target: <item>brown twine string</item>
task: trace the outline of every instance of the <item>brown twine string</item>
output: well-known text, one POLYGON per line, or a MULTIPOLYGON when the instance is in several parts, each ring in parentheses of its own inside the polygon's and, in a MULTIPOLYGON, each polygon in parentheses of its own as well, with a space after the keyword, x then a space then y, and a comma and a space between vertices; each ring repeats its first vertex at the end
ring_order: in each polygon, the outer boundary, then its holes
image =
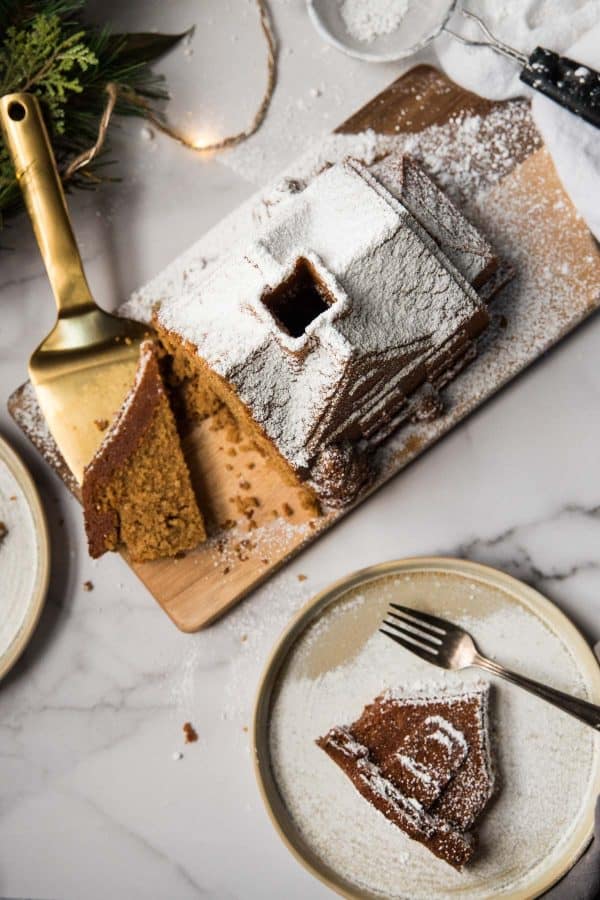
POLYGON ((111 82, 106 84, 107 101, 100 121, 96 140, 93 146, 73 159, 63 174, 63 180, 68 180, 80 169, 86 166, 96 157, 103 147, 111 118, 117 101, 119 90, 119 86, 115 83, 111 82))
POLYGON ((111 82, 106 85, 107 99, 99 125, 97 136, 94 145, 74 158, 64 172, 63 179, 68 180, 78 171, 88 165, 98 154, 104 145, 108 129, 119 94, 143 110, 145 118, 158 130, 188 149, 203 153, 220 151, 238 145, 256 133, 263 123, 269 108, 277 82, 277 43, 271 24, 266 0, 256 0, 260 18, 261 28, 267 44, 267 83, 262 100, 251 122, 246 128, 239 132, 208 144, 199 145, 174 126, 163 120, 156 114, 147 100, 130 88, 111 82))

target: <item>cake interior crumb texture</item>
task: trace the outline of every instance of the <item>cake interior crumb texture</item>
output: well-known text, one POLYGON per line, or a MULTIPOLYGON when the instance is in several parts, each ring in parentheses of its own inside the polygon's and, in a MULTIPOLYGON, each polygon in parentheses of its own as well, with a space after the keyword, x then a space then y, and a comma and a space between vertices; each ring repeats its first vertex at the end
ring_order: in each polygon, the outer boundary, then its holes
POLYGON ((90 553, 94 558, 124 545, 132 561, 144 561, 177 555, 193 548, 206 537, 202 516, 198 506, 182 451, 175 421, 161 377, 157 348, 152 342, 146 342, 142 348, 136 381, 117 418, 109 430, 94 459, 86 468, 82 487, 85 521, 90 553))
POLYGON ((488 687, 484 684, 479 690, 428 697, 404 697, 387 691, 366 707, 358 720, 350 726, 334 727, 316 742, 348 776, 360 794, 391 822, 459 871, 470 861, 476 851, 476 834, 472 828, 489 801, 495 786, 488 731, 488 687))

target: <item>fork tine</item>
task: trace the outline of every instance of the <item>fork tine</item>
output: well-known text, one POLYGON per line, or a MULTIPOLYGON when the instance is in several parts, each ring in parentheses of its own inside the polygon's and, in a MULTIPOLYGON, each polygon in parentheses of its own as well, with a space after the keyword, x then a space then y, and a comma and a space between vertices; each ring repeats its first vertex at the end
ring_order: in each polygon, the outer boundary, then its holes
POLYGON ((399 626, 386 620, 381 623, 391 630, 391 633, 396 634, 406 641, 411 642, 416 646, 421 648, 431 654, 437 655, 439 651, 439 648, 420 636, 411 632, 404 630, 399 626))
POLYGON ((433 649, 431 651, 427 650, 421 645, 403 639, 402 637, 383 628, 380 628, 379 631, 407 650, 426 660, 426 661, 439 664, 437 657, 437 655, 433 649))
POLYGON ((443 641, 443 635, 441 635, 439 630, 434 631, 426 624, 408 618, 401 614, 389 610, 387 615, 397 620, 396 623, 388 623, 395 628, 401 628, 397 621, 401 623, 404 631, 409 631, 425 641, 441 645, 443 641))
POLYGON ((403 606, 396 603, 390 603, 391 607, 407 616, 411 617, 421 624, 427 625, 431 628, 440 631, 443 635, 454 627, 448 621, 424 612, 403 606))

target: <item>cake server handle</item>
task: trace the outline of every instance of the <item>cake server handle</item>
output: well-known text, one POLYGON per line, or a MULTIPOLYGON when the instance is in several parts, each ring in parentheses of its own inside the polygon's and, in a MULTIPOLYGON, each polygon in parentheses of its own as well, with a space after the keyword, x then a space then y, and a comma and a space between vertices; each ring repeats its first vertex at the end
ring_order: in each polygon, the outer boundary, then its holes
POLYGON ((526 690, 530 693, 548 702, 590 726, 596 730, 600 731, 600 707, 594 704, 543 684, 527 677, 511 671, 500 664, 478 653, 472 663, 485 671, 502 678, 526 690))
POLYGON ((72 228, 63 189, 38 100, 34 95, 22 92, 5 95, 0 98, 0 124, 8 152, 13 162, 17 180, 21 189, 56 302, 59 315, 67 317, 88 307, 92 310, 95 306, 84 272, 82 262, 72 228))

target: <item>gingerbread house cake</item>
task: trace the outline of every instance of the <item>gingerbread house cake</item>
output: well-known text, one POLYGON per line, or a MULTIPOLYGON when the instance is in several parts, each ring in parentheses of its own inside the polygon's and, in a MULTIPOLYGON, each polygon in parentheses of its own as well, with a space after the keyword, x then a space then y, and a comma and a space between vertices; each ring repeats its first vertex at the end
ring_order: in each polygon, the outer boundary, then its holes
POLYGON ((154 320, 160 339, 173 358, 175 375, 195 388, 198 412, 209 412, 221 403, 288 476, 305 482, 321 501, 337 506, 352 501, 371 478, 370 456, 373 448, 408 418, 434 414, 438 408, 437 391, 475 355, 475 340, 488 324, 487 306, 477 291, 497 282, 498 261, 486 240, 474 229, 418 167, 406 158, 399 166, 395 194, 363 167, 350 161, 327 168, 280 208, 243 254, 228 258, 199 285, 183 286, 178 293, 163 298, 154 320))

